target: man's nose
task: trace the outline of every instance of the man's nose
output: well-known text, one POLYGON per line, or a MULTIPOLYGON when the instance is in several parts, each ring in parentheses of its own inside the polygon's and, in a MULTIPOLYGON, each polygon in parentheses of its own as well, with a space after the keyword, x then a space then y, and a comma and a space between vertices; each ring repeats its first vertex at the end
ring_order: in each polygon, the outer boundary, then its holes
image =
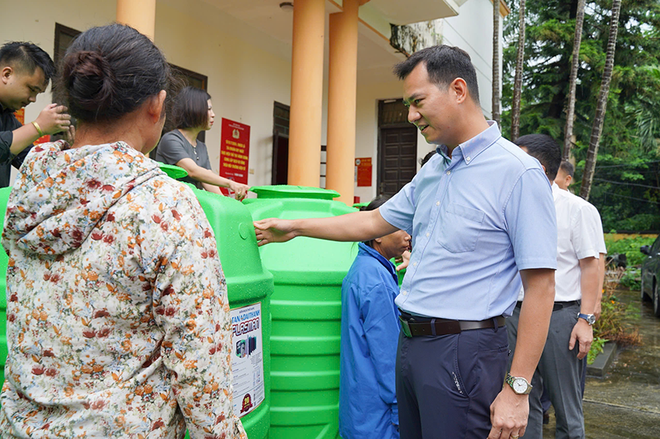
POLYGON ((420 119, 420 115, 418 111, 412 107, 411 106, 408 110, 408 122, 412 124, 413 124, 418 120, 420 119))

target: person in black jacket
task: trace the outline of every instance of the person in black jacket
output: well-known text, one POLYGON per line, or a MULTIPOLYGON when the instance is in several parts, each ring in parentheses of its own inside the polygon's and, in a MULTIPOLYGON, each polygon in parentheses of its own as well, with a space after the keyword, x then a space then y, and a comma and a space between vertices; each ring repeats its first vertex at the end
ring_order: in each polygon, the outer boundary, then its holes
POLYGON ((0 47, 0 187, 8 187, 11 174, 11 165, 19 168, 32 143, 40 137, 68 130, 73 135, 70 118, 66 112, 67 108, 61 105, 53 104, 47 105, 33 122, 23 125, 14 117, 14 112, 36 101, 37 95, 46 91, 50 78, 55 74, 55 66, 49 55, 36 45, 26 42, 10 42, 0 47))

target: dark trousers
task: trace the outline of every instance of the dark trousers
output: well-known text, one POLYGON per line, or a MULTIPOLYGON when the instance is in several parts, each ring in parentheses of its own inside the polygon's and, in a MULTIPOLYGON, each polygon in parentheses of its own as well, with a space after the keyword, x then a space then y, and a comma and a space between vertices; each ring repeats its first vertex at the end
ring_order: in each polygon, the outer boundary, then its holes
POLYGON ((399 418, 401 439, 437 439, 486 438, 491 428, 490 417, 490 405, 502 389, 507 365, 508 349, 506 326, 498 329, 481 329, 465 331, 459 334, 435 336, 406 337, 400 334, 396 367, 396 389, 399 411, 399 418))

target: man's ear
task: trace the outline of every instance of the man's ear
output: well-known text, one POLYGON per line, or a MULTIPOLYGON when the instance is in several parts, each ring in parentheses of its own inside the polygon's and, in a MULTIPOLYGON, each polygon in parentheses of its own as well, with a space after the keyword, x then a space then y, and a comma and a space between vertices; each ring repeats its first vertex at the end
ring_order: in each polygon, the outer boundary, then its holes
POLYGON ((572 176, 571 175, 567 175, 565 180, 566 182, 567 187, 571 184, 572 180, 572 176))
POLYGON ((13 67, 9 66, 4 66, 0 72, 0 77, 3 83, 6 84, 8 83, 14 73, 13 67))
POLYGON ((459 77, 455 79, 451 82, 449 86, 449 90, 454 93, 457 103, 462 103, 467 99, 468 93, 468 88, 466 83, 464 79, 459 77))

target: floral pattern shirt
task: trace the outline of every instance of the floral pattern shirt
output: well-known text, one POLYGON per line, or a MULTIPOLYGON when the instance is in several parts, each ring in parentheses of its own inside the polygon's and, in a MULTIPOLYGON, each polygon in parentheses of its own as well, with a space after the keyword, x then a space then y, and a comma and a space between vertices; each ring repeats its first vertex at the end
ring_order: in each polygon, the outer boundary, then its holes
POLYGON ((10 259, 7 274, 7 333, 9 350, 1 399, 0 426, 1 437, 182 438, 187 428, 191 438, 247 438, 240 421, 232 410, 231 337, 226 285, 216 247, 214 233, 191 190, 160 172, 156 163, 122 142, 69 149, 64 141, 33 147, 22 168, 8 202, 2 243, 10 259))

